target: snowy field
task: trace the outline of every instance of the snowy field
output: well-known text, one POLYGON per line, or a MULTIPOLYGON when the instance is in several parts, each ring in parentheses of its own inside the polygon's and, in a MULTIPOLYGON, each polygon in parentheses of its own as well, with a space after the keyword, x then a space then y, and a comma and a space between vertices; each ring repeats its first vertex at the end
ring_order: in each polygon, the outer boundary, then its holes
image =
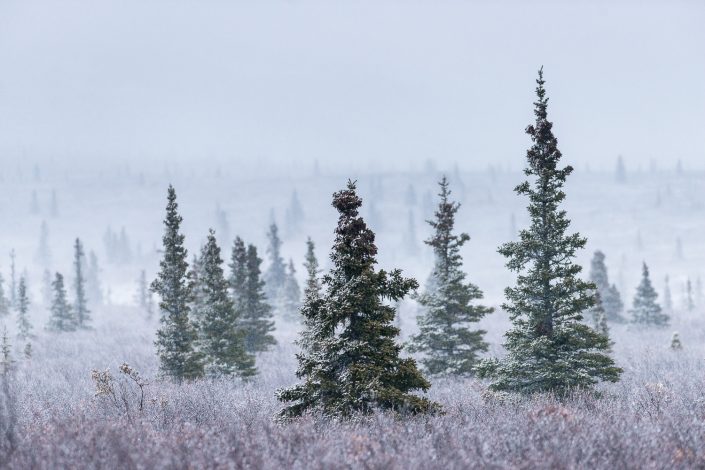
MULTIPOLYGON (((601 386, 602 398, 579 396, 560 402, 545 396, 520 400, 488 393, 484 382, 475 379, 434 381, 429 395, 444 406, 445 416, 404 420, 382 414, 342 424, 308 419, 284 426, 271 419, 280 406, 273 394, 277 388, 294 383, 296 326, 277 322, 277 348, 257 358, 259 376, 251 383, 206 380, 179 386, 157 380, 158 363, 153 344, 157 323, 135 304, 136 280, 144 268, 150 280, 157 271, 167 183, 172 182, 177 190, 189 254, 195 253, 211 226, 231 240, 236 234, 257 245, 265 261, 265 232, 272 218, 280 224, 284 238, 283 255, 295 261, 302 285, 306 236, 313 237, 324 269, 336 219, 329 196, 350 178, 358 179, 365 217, 377 234, 380 268, 400 268, 424 284, 433 258, 420 241, 429 234, 424 219, 430 216, 440 169, 391 173, 334 174, 312 167, 265 179, 247 179, 231 168, 168 168, 143 172, 125 167, 99 173, 61 171, 58 164, 48 168, 5 169, 0 186, 0 216, 4 221, 0 268, 7 293, 11 276, 9 250, 15 249, 16 276, 26 275, 31 290, 30 320, 34 327, 31 359, 23 358, 24 343, 15 342, 15 313, 0 320, 8 328, 15 368, 0 390, 0 467, 18 468, 474 468, 700 468, 705 466, 705 405, 703 398, 705 347, 705 305, 699 281, 705 261, 705 183, 704 174, 661 170, 628 171, 623 183, 612 174, 580 168, 568 179, 566 208, 575 228, 590 240, 578 261, 587 269, 594 249, 606 253, 610 277, 617 285, 628 308, 639 279, 642 260, 649 264, 655 286, 662 296, 665 276, 669 275, 674 307, 668 329, 646 331, 627 325, 611 325, 615 360, 624 370, 621 382, 601 386), (98 258, 103 304, 89 298, 94 330, 55 334, 44 331, 49 314, 41 296, 42 273, 46 268, 71 276, 72 240, 78 235, 98 258), (115 402, 96 396, 91 371, 109 368, 115 376, 124 361, 147 378, 143 410, 139 411, 137 389, 127 382, 115 402), (130 255, 111 260, 103 239, 109 226, 115 233, 125 229, 130 255), (287 210, 295 190, 304 212, 300 223, 287 223, 287 210), (47 221, 50 257, 38 257, 41 221, 47 221), (695 309, 684 309, 686 280, 692 280, 695 309), (672 331, 680 332, 683 351, 669 349, 672 331), (56 194, 56 212, 52 213, 52 191, 56 194)), ((447 168, 454 196, 462 202, 457 227, 473 237, 462 251, 469 279, 485 291, 487 303, 499 308, 503 289, 514 281, 495 249, 526 224, 525 202, 511 190, 523 178, 519 172, 502 169, 465 172, 461 169, 447 168)), ((492 355, 502 355, 502 336, 509 326, 508 316, 499 310, 482 321, 492 355)), ((406 299, 399 308, 403 339, 415 331, 416 303, 406 299)))

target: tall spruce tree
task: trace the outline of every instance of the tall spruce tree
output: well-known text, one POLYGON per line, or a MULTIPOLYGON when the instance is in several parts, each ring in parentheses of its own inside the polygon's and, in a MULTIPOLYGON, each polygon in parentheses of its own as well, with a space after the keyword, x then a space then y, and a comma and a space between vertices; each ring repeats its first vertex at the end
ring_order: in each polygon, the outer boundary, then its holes
POLYGON ((77 328, 77 321, 71 306, 68 301, 63 275, 57 272, 52 283, 53 297, 50 309, 51 314, 47 328, 51 331, 56 332, 64 332, 75 331, 77 328))
POLYGON ((673 304, 671 291, 670 286, 670 280, 668 275, 666 275, 664 282, 663 305, 665 314, 669 314, 673 312, 673 304))
MULTIPOLYGON (((311 356, 317 352, 319 348, 317 341, 319 326, 317 322, 319 318, 317 314, 321 300, 321 287, 319 263, 315 254, 315 244, 309 236, 306 243, 307 248, 304 265, 307 275, 306 282, 303 295, 304 299, 300 311, 303 321, 303 328, 297 343, 301 350, 297 357, 299 364, 311 360, 311 356)), ((300 366, 297 375, 301 379, 306 375, 300 366)))
POLYGON ((227 376, 236 375, 242 377, 249 377, 256 374, 254 357, 245 351, 244 342, 244 332, 240 329, 239 314, 232 300, 228 294, 228 286, 222 267, 221 251, 217 244, 214 231, 210 230, 206 243, 202 249, 200 258, 201 268, 197 287, 203 299, 198 316, 199 342, 205 357, 205 373, 210 376, 227 376))
POLYGON ((27 290, 27 285, 25 277, 23 275, 19 281, 18 287, 17 310, 17 315, 18 335, 22 340, 30 338, 32 326, 29 320, 28 314, 29 308, 29 300, 27 290))
POLYGON ((281 255, 281 248, 282 242, 279 235, 279 230, 277 224, 273 222, 270 226, 269 231, 267 235, 268 241, 267 253, 269 258, 269 266, 264 276, 265 286, 265 293, 269 301, 275 304, 278 302, 283 293, 284 287, 286 283, 286 266, 284 260, 281 255))
POLYGON ((486 331, 478 329, 472 330, 472 325, 494 309, 472 303, 483 298, 482 291, 475 285, 465 281, 466 275, 462 269, 463 262, 459 250, 470 238, 467 233, 454 234, 455 216, 461 204, 449 200, 450 193, 448 180, 444 175, 440 182, 440 201, 435 214, 435 219, 428 222, 434 230, 432 237, 424 242, 433 248, 435 256, 435 266, 432 273, 434 289, 419 296, 418 300, 423 309, 423 314, 418 317, 419 333, 411 338, 409 351, 424 354, 420 361, 427 373, 433 375, 471 375, 478 359, 478 353, 487 351, 489 345, 482 339, 486 331))
POLYGON ((607 268, 605 262, 605 257, 604 253, 598 250, 594 254, 591 262, 590 279, 597 287, 597 292, 600 296, 608 320, 621 323, 625 321, 622 315, 623 303, 619 292, 614 284, 610 285, 607 268))
POLYGON ((240 310, 244 310, 241 304, 244 300, 245 296, 248 277, 247 248, 243 240, 238 235, 234 241, 231 253, 231 261, 229 265, 230 270, 229 285, 236 308, 240 310))
POLYGON ((90 321, 90 311, 87 306, 85 279, 84 273, 85 261, 85 256, 82 244, 79 238, 76 238, 74 245, 74 278, 73 283, 75 299, 74 304, 74 311, 78 328, 88 328, 90 321))
POLYGON ((507 355, 503 360, 484 360, 478 368, 479 376, 494 379, 490 389, 523 393, 550 392, 562 395, 576 388, 589 388, 601 380, 618 381, 621 371, 607 354, 609 343, 607 338, 582 322, 582 313, 594 305, 594 284, 579 279, 582 268, 573 262, 577 251, 585 246, 586 240, 578 234, 566 234, 570 222, 565 211, 558 208, 565 197, 562 187, 573 169, 569 166, 559 169, 561 154, 547 117, 547 98, 541 68, 537 81, 535 109, 536 122, 525 129, 533 143, 527 154, 528 166, 524 171, 527 177, 535 177, 533 185, 527 180, 516 187, 515 192, 529 197, 528 211, 531 221, 529 228, 520 231, 518 241, 506 243, 498 251, 508 259, 507 268, 518 273, 516 286, 505 289, 507 300, 503 307, 510 315, 513 326, 505 335, 507 355))
POLYGON ((258 256, 256 247, 250 244, 247 249, 246 260, 247 276, 242 296, 237 299, 237 306, 240 312, 240 323, 245 335, 245 348, 248 353, 255 353, 268 351, 273 346, 277 344, 276 340, 271 333, 274 329, 273 316, 264 291, 265 283, 261 279, 261 272, 260 268, 262 261, 258 256))
POLYGON ((203 376, 203 366, 200 353, 194 348, 197 337, 197 332, 190 318, 189 302, 191 295, 187 274, 188 267, 187 258, 187 251, 184 245, 184 236, 180 231, 182 218, 178 213, 175 189, 170 185, 168 189, 168 201, 166 209, 165 228, 163 239, 163 258, 160 262, 160 271, 151 285, 152 291, 160 296, 160 325, 155 343, 160 362, 160 370, 162 374, 178 382, 197 378, 203 376))
POLYGON ((279 399, 290 404, 279 415, 288 419, 309 412, 319 412, 325 415, 346 418, 358 412, 369 413, 376 409, 421 413, 437 410, 438 406, 427 399, 410 393, 417 390, 426 391, 431 385, 418 370, 414 360, 400 357, 401 347, 395 342, 400 330, 393 326, 395 311, 386 301, 396 302, 417 286, 416 280, 402 277, 401 271, 375 271, 377 249, 374 242, 375 236, 359 215, 359 209, 362 204, 353 182, 349 182, 347 188, 334 194, 333 205, 340 214, 334 245, 331 256, 333 267, 323 279, 325 291, 320 299, 305 303, 301 310, 307 317, 307 324, 319 348, 312 354, 299 356, 299 377, 303 379, 302 383, 277 392, 279 399))
POLYGON ((642 273, 642 278, 636 292, 633 302, 633 306, 630 312, 632 315, 632 321, 638 324, 650 326, 667 326, 669 323, 669 316, 663 313, 661 307, 656 301, 658 295, 653 286, 650 279, 648 266, 643 262, 642 273))

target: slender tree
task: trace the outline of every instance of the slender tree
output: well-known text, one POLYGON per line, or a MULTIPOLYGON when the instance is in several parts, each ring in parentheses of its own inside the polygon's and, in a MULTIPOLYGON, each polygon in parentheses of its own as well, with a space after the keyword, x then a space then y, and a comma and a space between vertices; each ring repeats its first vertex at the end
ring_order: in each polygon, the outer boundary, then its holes
POLYGON ((656 302, 658 295, 653 286, 650 279, 648 266, 643 262, 642 273, 642 278, 635 295, 631 311, 632 317, 632 321, 637 324, 653 326, 667 326, 669 322, 669 317, 662 312, 660 305, 656 302))
MULTIPOLYGON (((304 300, 300 310, 301 315, 303 318, 303 328, 297 341, 297 345, 301 348, 301 352, 296 356, 300 364, 311 361, 313 356, 320 348, 317 332, 322 328, 318 323, 319 318, 318 313, 322 299, 319 263, 315 254, 315 244, 309 236, 306 243, 307 248, 304 265, 307 275, 304 291, 304 300)), ((303 378, 306 374, 303 368, 299 367, 297 374, 298 378, 303 378)))
POLYGON ((307 412, 319 412, 329 416, 348 417, 358 412, 368 413, 376 409, 421 413, 437 410, 438 406, 427 399, 410 393, 417 390, 426 391, 431 385, 417 369, 415 360, 400 358, 401 347, 395 341, 400 331, 393 325, 395 312, 385 301, 396 302, 418 286, 415 280, 402 277, 400 270, 389 272, 375 270, 377 249, 374 242, 375 236, 358 213, 362 200, 357 196, 355 184, 349 181, 347 188, 334 194, 333 205, 340 214, 334 246, 331 255, 333 269, 322 279, 326 290, 321 299, 305 304, 302 311, 315 326, 311 332, 319 347, 315 354, 299 356, 299 376, 303 379, 302 383, 277 392, 279 399, 290 404, 280 413, 283 418, 295 417, 307 412))
POLYGON ((48 326, 49 330, 55 332, 68 332, 77 330, 77 321, 71 306, 68 301, 63 275, 57 272, 52 283, 53 297, 52 304, 50 308, 51 313, 48 326))
POLYGON ((673 304, 671 291, 670 286, 670 280, 668 275, 666 275, 664 283, 663 301, 664 311, 667 315, 673 312, 673 304))
POLYGON ((0 319, 4 318, 10 314, 10 300, 6 297, 4 287, 4 279, 0 273, 0 319))
POLYGON ((595 252, 591 262, 590 279, 597 287, 597 292, 600 296, 608 321, 623 323, 625 318, 622 316, 623 304, 620 293, 614 284, 610 285, 607 268, 605 262, 605 254, 599 250, 595 252))
POLYGON ((424 242, 433 248, 435 256, 435 265, 432 275, 434 289, 419 296, 418 300, 423 309, 423 314, 418 317, 419 333, 411 338, 409 349, 412 352, 422 353, 423 357, 420 361, 427 373, 431 375, 471 375, 478 360, 478 353, 487 351, 489 345, 482 339, 486 331, 479 329, 472 329, 472 325, 494 309, 472 303, 483 298, 482 291, 475 285, 465 281, 466 275, 462 269, 463 261, 459 251, 470 238, 466 233, 454 234, 455 216, 461 204, 449 200, 450 193, 448 180, 444 175, 440 182, 440 201, 435 214, 435 219, 428 222, 434 230, 432 237, 424 242))
POLYGON ((269 244, 267 250, 270 264, 264 276, 265 286, 265 292, 267 299, 271 302, 277 303, 283 292, 284 287, 286 283, 286 266, 281 254, 281 247, 282 243, 279 234, 278 226, 273 222, 270 226, 269 231, 267 235, 269 244))
POLYGON ((189 302, 191 295, 187 274, 188 267, 187 258, 187 251, 184 245, 184 236, 180 231, 182 218, 178 213, 175 189, 170 185, 168 189, 168 200, 165 221, 165 232, 163 238, 164 257, 160 262, 160 271, 151 286, 152 291, 160 296, 160 327, 157 333, 156 345, 162 374, 178 382, 197 378, 203 375, 203 366, 200 353, 195 349, 197 332, 190 318, 189 302))
POLYGON ((18 288, 17 311, 18 336, 23 340, 29 338, 31 335, 32 326, 29 320, 28 314, 29 308, 29 300, 27 290, 26 278, 24 276, 20 278, 18 288))
POLYGON ((262 260, 258 256, 255 245, 249 245, 247 249, 247 277, 243 296, 238 299, 237 304, 241 317, 240 323, 245 335, 245 349, 249 354, 267 351, 273 346, 277 344, 276 340, 271 334, 274 328, 273 316, 264 291, 264 283, 261 279, 261 273, 260 268, 262 260))
POLYGON ((8 335, 7 328, 3 326, 2 338, 0 341, 0 375, 4 376, 8 374, 13 367, 14 361, 12 358, 12 348, 9 339, 8 335))
POLYGON ((542 69, 537 79, 535 110, 536 122, 525 129, 533 143, 527 154, 528 165, 525 171, 526 176, 535 178, 533 186, 528 180, 515 187, 516 192, 529 198, 528 212, 531 220, 529 228, 520 231, 518 241, 506 243, 498 251, 508 259, 507 268, 518 273, 516 286, 505 289, 507 300, 503 307, 510 315, 513 326, 505 335, 507 355, 503 360, 484 360, 478 368, 480 376, 494 379, 490 389, 523 393, 550 392, 562 395, 576 388, 589 388, 601 380, 617 381, 621 372, 608 355, 609 343, 607 338, 582 322, 582 313, 594 305, 594 285, 579 278, 582 268, 574 262, 577 251, 585 247, 586 239, 577 234, 566 234, 570 222, 565 211, 559 208, 565 197, 563 187, 567 177, 574 170, 570 166, 559 168, 561 154, 547 117, 547 102, 542 69))
POLYGON ((290 259, 287 268, 287 275, 286 282, 283 288, 281 302, 281 309, 284 315, 284 317, 293 322, 298 322, 299 318, 299 311, 301 300, 301 291, 296 276, 296 272, 293 260, 290 259))
POLYGON ((210 230, 206 244, 202 249, 200 259, 201 267, 198 290, 203 295, 203 303, 198 307, 202 310, 198 313, 199 342, 205 357, 205 369, 207 376, 224 376, 236 375, 242 377, 249 377, 256 374, 254 357, 246 352, 244 346, 244 332, 240 329, 239 314, 232 300, 228 294, 228 286, 222 267, 221 251, 217 244, 214 231, 210 230))
POLYGON ((89 328, 90 319, 90 311, 87 306, 86 289, 86 283, 84 274, 85 260, 85 256, 80 238, 76 238, 74 245, 74 277, 73 284, 75 297, 74 306, 74 311, 78 328, 89 328))

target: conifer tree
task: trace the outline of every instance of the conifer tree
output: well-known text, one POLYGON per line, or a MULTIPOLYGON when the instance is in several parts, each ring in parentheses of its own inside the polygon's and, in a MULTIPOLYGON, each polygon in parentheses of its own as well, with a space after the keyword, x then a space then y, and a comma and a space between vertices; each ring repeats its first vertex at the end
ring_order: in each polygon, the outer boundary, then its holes
POLYGON ((682 349, 682 345, 681 341, 679 337, 679 333, 678 332, 674 332, 672 336, 670 347, 673 350, 680 350, 682 349))
POLYGON ((256 246, 249 244, 247 251, 247 278, 244 290, 244 295, 239 300, 239 306, 241 317, 240 323, 245 335, 245 349, 249 354, 267 351, 277 343, 271 333, 274 329, 273 316, 264 291, 265 284, 261 279, 261 273, 260 268, 262 260, 258 256, 256 246))
POLYGON ((149 289, 147 279, 146 272, 143 268, 140 272, 139 277, 137 281, 137 291, 136 296, 138 305, 142 310, 146 312, 148 307, 149 289))
POLYGON ((30 337, 32 326, 28 318, 29 300, 27 290, 27 284, 24 276, 19 279, 17 306, 18 336, 22 339, 26 339, 30 337))
POLYGON ((625 321, 622 315, 623 305, 620 294, 615 285, 610 285, 606 266, 604 253, 599 250, 595 252, 591 262, 590 279, 597 287, 597 292, 602 300, 602 303, 608 320, 621 323, 625 321))
POLYGON ((692 284, 689 277, 686 282, 685 291, 685 307, 688 312, 692 312, 695 308, 693 297, 693 293, 692 284))
POLYGON ((74 304, 74 311, 78 328, 89 328, 90 319, 90 311, 87 306, 86 290, 84 273, 85 261, 85 256, 80 238, 76 238, 74 245, 74 279, 73 283, 75 299, 74 304))
POLYGON ((528 166, 524 171, 527 177, 534 177, 533 185, 529 179, 516 187, 516 192, 529 198, 528 212, 531 220, 530 228, 519 231, 519 241, 506 243, 498 251, 508 259, 507 268, 518 273, 516 286, 505 289, 507 300, 503 307, 510 315, 513 326, 505 335, 507 356, 501 360, 495 359, 482 361, 478 369, 480 376, 494 379, 490 389, 523 393, 552 392, 561 396, 576 388, 589 388, 601 380, 618 381, 621 371, 607 354, 609 343, 607 338, 582 322, 582 313, 594 305, 594 285, 579 278, 582 268, 574 262, 577 251, 585 247, 586 240, 577 233, 567 234, 570 222, 565 211, 559 208, 565 197, 563 187, 567 177, 574 170, 569 166, 559 168, 561 156, 547 116, 547 102, 542 69, 537 79, 535 110, 536 122, 525 129, 533 143, 527 154, 528 166))
POLYGON ((310 412, 319 412, 325 415, 346 418, 358 412, 368 413, 376 409, 421 413, 437 410, 438 406, 427 399, 410 393, 417 390, 426 391, 431 385, 417 369, 415 360, 400 358, 401 347, 394 341, 400 332, 394 325, 395 309, 385 303, 400 300, 417 285, 415 280, 402 277, 401 271, 375 271, 377 249, 374 242, 375 236, 358 213, 362 202, 356 193, 355 183, 349 182, 347 188, 334 194, 333 205, 340 214, 334 246, 331 255, 333 269, 322 279, 325 290, 320 299, 306 302, 302 308, 310 336, 314 338, 318 349, 311 354, 299 355, 299 376, 303 381, 299 385, 277 391, 279 399, 290 404, 279 414, 286 419, 310 412))
MULTIPOLYGON (((300 310, 301 315, 303 318, 303 328, 297 341, 297 345, 301 348, 301 352, 296 356, 300 364, 310 364, 313 359, 312 355, 316 353, 320 348, 318 341, 318 333, 322 326, 317 323, 319 318, 318 313, 322 296, 321 291, 321 282, 319 276, 319 264, 315 252, 315 244, 309 236, 306 243, 307 247, 304 266, 306 270, 307 276, 304 292, 304 300, 300 310)), ((306 374, 304 369, 300 366, 297 372, 298 378, 303 378, 306 374)))
POLYGON ((77 322, 71 307, 68 301, 63 275, 57 272, 52 283, 53 297, 52 304, 50 308, 51 313, 48 326, 49 330, 55 332, 64 332, 75 331, 77 328, 77 322))
POLYGON ((301 225, 304 220, 304 213, 296 190, 294 190, 291 197, 291 201, 289 207, 286 212, 285 220, 286 224, 286 230, 289 237, 295 235, 301 230, 301 225))
POLYGON ((264 277, 265 285, 265 293, 269 301, 276 303, 279 299, 283 292, 284 287, 286 283, 286 266, 281 254, 281 247, 282 243, 279 234, 278 226, 273 222, 270 226, 267 236, 269 242, 267 252, 270 264, 264 277))
POLYGON ((247 248, 243 240, 239 236, 234 239, 231 255, 229 284, 234 302, 237 309, 241 311, 244 310, 244 300, 246 296, 246 290, 248 279, 248 275, 247 248))
POLYGON ((160 262, 160 271, 151 286, 152 291, 160 296, 160 327, 157 333, 156 345, 162 374, 178 382, 197 378, 203 376, 203 367, 201 356, 195 348, 197 332, 190 318, 189 302, 191 294, 187 276, 188 265, 187 261, 187 251, 184 245, 184 236, 180 231, 182 218, 178 213, 175 189, 170 185, 168 189, 168 200, 165 221, 165 232, 163 238, 164 257, 160 262))
POLYGON ((198 289, 203 298, 203 303, 199 307, 198 317, 199 341, 203 353, 205 357, 205 373, 210 376, 224 376, 236 375, 242 377, 248 377, 256 374, 254 358, 244 350, 244 332, 240 329, 239 314, 232 300, 228 294, 228 286, 222 267, 223 263, 213 230, 210 230, 206 243, 202 249, 200 260, 201 265, 200 276, 198 280, 198 289))
POLYGON ((287 268, 287 275, 286 282, 283 288, 281 299, 281 309, 285 318, 286 318, 293 322, 298 322, 299 318, 299 312, 301 292, 298 282, 296 279, 296 272, 293 260, 290 259, 287 268))
POLYGON ((428 222, 434 230, 432 237, 424 242, 433 248, 435 256, 435 265, 432 273, 434 289, 419 296, 418 300, 423 309, 423 314, 418 317, 419 334, 412 336, 409 351, 421 353, 425 356, 420 361, 427 373, 431 375, 471 375, 476 364, 478 353, 487 351, 488 345, 483 339, 485 331, 471 329, 473 323, 477 322, 487 314, 491 313, 494 309, 472 303, 483 297, 482 291, 475 285, 465 281, 466 275, 462 269, 462 258, 459 251, 470 238, 466 233, 454 234, 455 216, 461 204, 449 200, 450 193, 448 180, 444 175, 440 182, 440 201, 435 214, 435 219, 428 222))
POLYGON ((10 303, 12 307, 17 307, 17 280, 16 275, 15 256, 16 258, 14 247, 10 252, 10 303))
POLYGON ((4 279, 0 273, 0 319, 1 319, 9 315, 10 311, 10 300, 6 297, 4 287, 4 279))
POLYGON ((670 276, 666 275, 664 283, 663 303, 665 313, 669 314, 673 312, 673 304, 669 277, 670 276))
POLYGON ((12 350, 7 331, 7 327, 3 327, 2 338, 0 342, 0 374, 4 376, 9 373, 15 361, 12 358, 12 350))
POLYGON ((669 322, 669 316, 663 313, 660 306, 656 301, 658 295, 652 285, 649 275, 649 270, 647 265, 643 262, 642 274, 642 278, 635 295, 631 311, 632 317, 632 321, 637 324, 655 326, 667 326, 669 322))

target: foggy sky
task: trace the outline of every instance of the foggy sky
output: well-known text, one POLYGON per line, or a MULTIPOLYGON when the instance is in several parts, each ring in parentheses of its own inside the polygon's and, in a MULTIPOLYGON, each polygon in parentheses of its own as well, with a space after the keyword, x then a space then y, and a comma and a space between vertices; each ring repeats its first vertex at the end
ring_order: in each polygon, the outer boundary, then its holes
POLYGON ((692 168, 705 166, 705 2, 593 2, 577 3, 422 1, 306 1, 64 0, 60 1, 2 0, 0 12, 0 159, 75 162, 86 159, 123 160, 140 163, 209 159, 250 166, 264 160, 290 168, 294 161, 317 161, 334 168, 372 167, 400 169, 420 168, 426 158, 470 168, 497 164, 520 168, 529 141, 522 131, 531 120, 536 69, 543 64, 550 98, 549 112, 562 150, 570 163, 611 169, 619 153, 629 165, 648 167, 652 161, 668 169, 679 159, 692 168))

